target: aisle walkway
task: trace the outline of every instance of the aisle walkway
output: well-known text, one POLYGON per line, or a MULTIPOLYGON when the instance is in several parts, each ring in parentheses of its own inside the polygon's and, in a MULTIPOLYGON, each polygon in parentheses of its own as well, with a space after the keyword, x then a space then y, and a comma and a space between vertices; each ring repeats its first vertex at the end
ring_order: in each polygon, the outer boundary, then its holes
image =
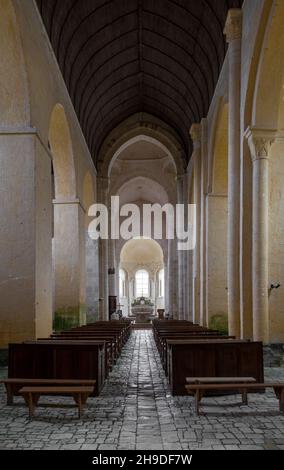
MULTIPOLYGON (((265 395, 255 395, 249 400, 252 406, 242 407, 236 406, 240 401, 239 397, 212 398, 204 400, 206 415, 199 417, 194 416, 191 397, 171 397, 154 342, 151 330, 133 332, 100 396, 89 400, 89 405, 81 422, 76 419, 76 409, 37 407, 36 419, 30 423, 27 417, 27 409, 22 404, 21 398, 16 398, 16 407, 6 407, 4 389, 0 386, 0 449, 86 449, 90 450, 117 449, 167 449, 171 450, 192 449, 284 449, 284 416, 277 413, 278 405, 272 392, 265 395), (226 403, 225 407, 212 406, 221 402, 226 403)), ((266 371, 269 377, 284 378, 284 369, 271 369, 266 371)), ((59 399, 43 398, 42 402, 56 403, 59 399)), ((67 399, 60 398, 60 402, 64 403, 67 399)))

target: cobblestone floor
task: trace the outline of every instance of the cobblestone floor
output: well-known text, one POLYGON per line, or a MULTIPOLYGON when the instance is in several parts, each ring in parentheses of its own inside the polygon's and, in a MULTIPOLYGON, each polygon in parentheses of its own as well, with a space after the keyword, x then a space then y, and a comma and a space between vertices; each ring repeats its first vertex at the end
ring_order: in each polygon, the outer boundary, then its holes
MULTIPOLYGON (((78 422, 76 408, 63 407, 72 402, 68 399, 60 398, 61 407, 57 408, 58 399, 42 397, 41 405, 36 409, 36 417, 31 423, 27 418, 27 410, 21 398, 16 398, 14 407, 6 407, 4 388, 0 385, 0 449, 84 449, 88 450, 165 449, 169 450, 206 449, 284 449, 284 416, 278 412, 278 403, 272 390, 263 395, 249 395, 249 406, 239 406, 240 398, 235 396, 204 399, 203 410, 206 414, 195 417, 192 397, 172 397, 168 390, 167 384, 155 346, 151 330, 133 332, 99 398, 90 398, 83 419, 78 422), (44 407, 44 402, 55 406, 44 407)), ((266 369, 267 379, 284 379, 284 369, 266 369)))

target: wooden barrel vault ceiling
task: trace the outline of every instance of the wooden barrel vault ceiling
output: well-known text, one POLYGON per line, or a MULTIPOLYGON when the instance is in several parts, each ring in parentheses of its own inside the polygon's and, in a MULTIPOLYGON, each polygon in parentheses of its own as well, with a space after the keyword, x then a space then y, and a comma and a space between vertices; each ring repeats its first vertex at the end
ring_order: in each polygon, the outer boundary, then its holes
POLYGON ((51 42, 89 148, 95 163, 100 147, 110 131, 125 119, 138 112, 146 112, 159 118, 172 127, 179 136, 186 156, 190 157, 192 146, 189 135, 189 130, 193 122, 199 122, 207 114, 224 59, 227 48, 223 32, 228 9, 241 7, 242 0, 37 0, 38 7, 51 42))

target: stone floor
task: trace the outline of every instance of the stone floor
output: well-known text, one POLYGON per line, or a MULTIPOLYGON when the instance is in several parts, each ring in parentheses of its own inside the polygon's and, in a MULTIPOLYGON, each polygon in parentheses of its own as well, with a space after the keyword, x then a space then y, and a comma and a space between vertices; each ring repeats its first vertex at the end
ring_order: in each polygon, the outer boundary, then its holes
MULTIPOLYGON (((195 417, 192 397, 172 397, 169 392, 151 331, 134 331, 99 398, 90 398, 83 420, 77 421, 76 409, 63 406, 71 403, 69 399, 60 398, 61 408, 56 407, 57 399, 42 397, 42 404, 47 402, 55 407, 37 407, 36 417, 31 423, 27 418, 27 410, 21 398, 16 398, 14 407, 6 407, 4 388, 0 385, 0 449, 84 449, 91 450, 118 449, 122 450, 131 449, 177 450, 212 449, 284 449, 284 416, 278 413, 278 403, 272 391, 262 395, 249 395, 249 406, 239 406, 240 399, 236 396, 204 399, 203 410, 205 414, 199 417, 195 417)), ((284 379, 284 369, 266 369, 267 379, 284 379)))

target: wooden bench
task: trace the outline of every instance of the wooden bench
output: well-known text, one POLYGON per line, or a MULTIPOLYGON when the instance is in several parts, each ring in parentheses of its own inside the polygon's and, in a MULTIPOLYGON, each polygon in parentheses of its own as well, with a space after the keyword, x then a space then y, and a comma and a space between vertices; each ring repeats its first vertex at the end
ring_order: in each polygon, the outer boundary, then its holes
MULTIPOLYGON (((195 395, 195 407, 197 415, 199 415, 199 407, 203 396, 206 391, 228 391, 233 392, 237 390, 241 393, 243 398, 243 403, 245 398, 245 404, 247 404, 247 395, 248 391, 258 391, 262 389, 269 388, 273 388, 276 396, 279 401, 279 408, 280 412, 284 412, 284 383, 276 383, 278 382, 270 383, 256 383, 242 382, 241 379, 246 380, 246 378, 240 378, 231 378, 232 382, 230 383, 225 382, 221 383, 219 381, 220 378, 212 378, 213 381, 210 383, 192 383, 185 385, 187 392, 195 395)), ((188 380, 192 381, 192 377, 188 380)))
MULTIPOLYGON (((202 385, 209 384, 216 384, 220 385, 227 384, 239 384, 246 383, 244 384, 252 383, 256 383, 256 379, 252 377, 192 377, 188 378, 187 376, 186 380, 187 384, 191 385, 198 384, 202 385)), ((197 402, 195 407, 198 407, 203 395, 202 396, 202 392, 195 391, 195 398, 197 402)), ((247 406, 248 403, 247 394, 247 390, 245 388, 242 392, 242 403, 247 406)))
POLYGON ((24 387, 19 390, 19 392, 24 398, 27 405, 29 409, 29 416, 31 419, 34 415, 35 407, 36 407, 41 396, 72 396, 74 400, 78 407, 78 412, 79 420, 82 416, 83 408, 88 398, 93 392, 93 387, 87 386, 63 386, 59 387, 55 386, 43 386, 39 387, 33 386, 24 387))
POLYGON ((31 386, 37 386, 35 387, 43 386, 47 386, 51 387, 55 386, 87 386, 92 387, 92 394, 96 384, 96 380, 72 379, 40 379, 18 378, 12 378, 6 379, 0 381, 2 383, 5 385, 7 394, 7 405, 9 406, 13 405, 13 396, 19 394, 20 389, 24 387, 31 386))
POLYGON ((264 382, 263 365, 263 356, 262 343, 258 342, 249 342, 241 340, 230 340, 217 339, 213 340, 208 338, 200 340, 167 340, 167 374, 171 390, 173 395, 186 395, 185 383, 187 377, 254 377, 258 383, 264 382))
POLYGON ((59 341, 49 340, 42 342, 33 341, 35 342, 13 344, 9 344, 9 356, 8 379, 17 378, 67 380, 95 380, 96 384, 94 391, 94 395, 99 395, 105 379, 105 341, 93 341, 89 342, 79 341, 59 341))

